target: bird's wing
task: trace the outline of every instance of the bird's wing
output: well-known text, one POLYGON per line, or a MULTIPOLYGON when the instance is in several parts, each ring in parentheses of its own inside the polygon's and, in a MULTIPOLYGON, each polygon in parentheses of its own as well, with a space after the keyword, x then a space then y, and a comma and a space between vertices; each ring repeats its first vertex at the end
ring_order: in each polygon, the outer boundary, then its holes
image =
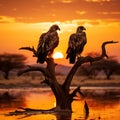
POLYGON ((58 42, 59 44, 59 39, 58 35, 56 31, 52 32, 43 33, 40 37, 39 42, 37 50, 38 59, 37 62, 44 63, 45 59, 47 56, 48 55, 52 54, 52 50, 53 51, 56 46, 57 48, 58 42))
POLYGON ((45 49, 44 44, 45 46, 46 37, 45 37, 47 33, 44 33, 40 36, 39 41, 37 48, 37 53, 40 54, 38 53, 43 53, 45 49))
POLYGON ((59 42, 59 38, 57 32, 56 31, 54 32, 48 33, 48 35, 46 36, 48 36, 46 40, 45 41, 45 46, 47 52, 48 50, 48 52, 52 50, 58 46, 59 42))
POLYGON ((72 65, 75 61, 76 57, 75 49, 76 39, 76 35, 74 34, 72 34, 69 39, 68 48, 66 52, 67 54, 66 59, 69 59, 69 61, 72 65))
POLYGON ((83 48, 87 41, 85 32, 83 32, 81 33, 77 34, 79 33, 75 34, 77 33, 74 34, 71 34, 70 38, 69 39, 68 48, 66 53, 71 54, 72 51, 76 52, 77 54, 82 52, 83 48))
POLYGON ((78 39, 79 43, 80 46, 80 44, 85 45, 87 42, 86 33, 84 32, 82 32, 78 37, 79 41, 78 39))
POLYGON ((76 35, 74 34, 72 34, 69 39, 68 48, 70 48, 75 49, 76 45, 76 35))
POLYGON ((77 35, 76 47, 75 45, 76 50, 76 54, 78 54, 82 53, 83 50, 85 45, 87 42, 87 40, 85 32, 83 32, 77 35))

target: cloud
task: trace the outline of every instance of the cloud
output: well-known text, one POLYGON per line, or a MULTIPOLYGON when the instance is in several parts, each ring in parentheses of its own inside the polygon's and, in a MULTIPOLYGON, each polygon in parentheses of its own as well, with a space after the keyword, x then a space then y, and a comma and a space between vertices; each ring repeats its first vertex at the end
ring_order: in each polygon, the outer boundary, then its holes
MULTIPOLYGON (((7 5, 3 0, 0 0, 0 16, 6 16, 10 18, 12 18, 14 19, 10 21, 12 22, 13 21, 28 23, 45 22, 50 22, 59 21, 63 22, 68 20, 81 19, 105 19, 120 19, 120 12, 119 8, 120 0, 43 0, 20 0, 19 2, 15 0, 5 0, 7 1, 7 5)), ((8 22, 9 20, 6 20, 4 17, 4 19, 0 21, 1 22, 8 22)))
POLYGON ((69 22, 65 22, 65 23, 69 23, 70 26, 71 24, 70 28, 72 25, 76 27, 79 25, 82 25, 86 27, 118 27, 119 26, 120 28, 120 21, 118 21, 114 19, 102 19, 104 20, 100 19, 93 19, 95 20, 87 19, 79 19, 81 20, 78 19, 70 21, 69 22))
POLYGON ((84 0, 87 2, 109 2, 113 0, 111 0, 84 0))
POLYGON ((76 13, 80 15, 83 15, 87 13, 86 11, 81 11, 77 10, 76 13))
POLYGON ((72 0, 58 0, 59 2, 66 3, 72 3, 74 1, 72 0))
POLYGON ((15 18, 11 17, 4 16, 0 16, 0 23, 15 23, 15 18))
MULTIPOLYGON (((73 27, 74 30, 77 26, 81 25, 84 25, 86 27, 93 27, 97 26, 98 27, 113 26, 115 27, 120 26, 120 22, 119 19, 112 18, 106 19, 79 19, 67 20, 61 21, 47 22, 43 21, 45 22, 39 22, 33 23, 35 22, 31 22, 27 23, 22 21, 28 21, 28 18, 22 17, 15 17, 17 18, 5 16, 0 16, 0 23, 16 23, 20 24, 18 23, 22 24, 22 23, 32 27, 35 27, 37 29, 41 28, 40 27, 45 29, 41 31, 46 31, 48 27, 49 25, 49 27, 53 24, 57 24, 63 28, 62 31, 62 32, 66 31, 66 28, 69 33, 72 30, 69 28, 73 27)), ((103 12, 99 13, 100 14, 120 14, 119 12, 113 13, 115 12, 107 13, 109 12, 103 13, 105 12, 101 13, 103 12)), ((35 18, 30 17, 29 19, 31 20, 35 18)), ((83 12, 84 14, 84 11, 83 12)))
MULTIPOLYGON (((16 18, 15 20, 15 18, 4 16, 0 16, 0 23, 10 23, 8 24, 13 23, 22 24, 26 25, 26 27, 30 26, 28 27, 38 29, 42 28, 41 31, 43 32, 47 30, 48 28, 49 27, 54 24, 57 24, 62 27, 62 31, 60 33, 64 32, 68 31, 66 32, 71 32, 71 28, 75 29, 77 26, 82 25, 86 27, 96 27, 94 26, 101 27, 106 27, 104 26, 108 27, 106 26, 110 27, 111 25, 111 27, 115 26, 113 27, 117 26, 116 27, 120 26, 120 21, 116 19, 92 19, 94 20, 90 19, 79 19, 67 20, 62 22, 60 21, 48 22, 44 22, 28 23, 22 22, 24 18, 20 17, 16 18), (16 19, 17 19, 17 21, 16 23, 16 19)), ((30 19, 32 19, 31 17, 30 19)))
POLYGON ((120 15, 120 11, 110 12, 106 12, 102 11, 104 12, 98 12, 98 14, 109 15, 120 15))

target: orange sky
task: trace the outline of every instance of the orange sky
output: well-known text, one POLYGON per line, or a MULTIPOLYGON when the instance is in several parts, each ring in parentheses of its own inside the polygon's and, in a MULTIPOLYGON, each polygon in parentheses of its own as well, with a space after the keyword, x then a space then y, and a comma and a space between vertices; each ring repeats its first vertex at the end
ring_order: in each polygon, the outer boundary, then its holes
MULTIPOLYGON (((65 54, 67 47, 70 34, 75 32, 77 27, 80 25, 84 25, 85 26, 87 30, 86 31, 88 41, 83 53, 83 55, 88 52, 100 52, 100 47, 103 41, 111 40, 120 41, 120 9, 119 4, 120 6, 120 0, 0 0, 0 53, 8 52, 9 53, 18 53, 23 54, 29 57, 28 60, 29 63, 35 63, 36 58, 32 58, 32 54, 30 52, 26 51, 21 51, 17 49, 24 46, 33 46, 37 47, 39 37, 42 33, 47 31, 51 25, 55 23, 59 25, 62 31, 58 32, 60 40, 59 46, 55 49, 55 51, 59 51, 63 53, 65 58, 67 54, 65 54)), ((118 43, 119 44, 109 45, 107 46, 108 55, 114 55, 120 62, 120 53, 119 55, 120 48, 120 44, 118 43)), ((68 64, 68 60, 64 63, 68 64)))

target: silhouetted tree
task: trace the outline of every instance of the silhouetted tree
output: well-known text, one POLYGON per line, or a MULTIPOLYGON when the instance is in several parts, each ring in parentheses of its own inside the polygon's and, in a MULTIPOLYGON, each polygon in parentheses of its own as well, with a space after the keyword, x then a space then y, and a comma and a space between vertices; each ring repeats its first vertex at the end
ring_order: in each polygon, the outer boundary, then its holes
POLYGON ((94 65, 96 70, 103 71, 104 71, 105 74, 107 79, 110 79, 110 76, 114 74, 118 73, 118 72, 120 68, 120 64, 117 60, 111 59, 103 59, 93 64, 94 65))
MULTIPOLYGON (((56 106, 54 108, 47 110, 36 109, 26 108, 22 108, 21 107, 22 111, 20 109, 20 111, 18 110, 14 112, 10 112, 10 115, 25 114, 28 112, 38 112, 38 111, 42 113, 52 113, 54 112, 60 114, 61 112, 65 114, 67 113, 71 113, 72 111, 72 103, 77 95, 78 92, 84 99, 84 96, 80 90, 80 86, 77 87, 70 92, 70 89, 71 83, 75 74, 77 70, 81 65, 85 63, 90 62, 91 64, 104 58, 104 57, 108 57, 106 53, 106 52, 105 48, 106 44, 116 43, 118 42, 111 41, 107 41, 102 44, 102 52, 100 56, 96 57, 87 56, 78 58, 78 59, 73 66, 67 75, 63 83, 59 83, 57 80, 56 76, 55 71, 56 64, 55 64, 53 59, 49 58, 46 58, 46 67, 38 66, 28 66, 27 68, 23 69, 22 70, 18 72, 18 76, 23 75, 21 74, 26 73, 32 71, 40 71, 45 77, 45 81, 44 79, 42 83, 46 83, 51 89, 54 95, 55 95, 56 101, 56 106)), ((20 49, 24 49, 32 51, 35 57, 37 55, 33 46, 32 48, 29 47, 23 47, 20 49)), ((86 111, 86 116, 90 115, 89 114, 89 109, 87 105, 86 100, 84 103, 85 113, 86 111)))
POLYGON ((94 77, 97 76, 98 72, 98 71, 95 67, 95 66, 88 63, 83 65, 79 68, 78 67, 78 71, 77 69, 76 75, 80 75, 81 77, 81 75, 86 76, 90 79, 96 78, 94 77))
MULTIPOLYGON (((90 77, 88 78, 92 78, 92 77, 97 75, 100 71, 103 71, 105 74, 107 79, 110 79, 110 76, 114 74, 119 74, 120 72, 120 63, 115 59, 114 58, 112 55, 111 57, 108 58, 110 59, 101 59, 101 60, 96 62, 91 65, 89 64, 85 64, 79 68, 77 74, 80 75, 84 75, 90 77)), ((96 57, 100 55, 99 53, 91 52, 86 55, 88 55, 94 57, 96 57)))
POLYGON ((116 70, 115 75, 120 75, 120 63, 119 63, 117 71, 116 70))
POLYGON ((0 54, 0 72, 1 70, 4 74, 4 78, 7 79, 9 78, 9 72, 14 69, 18 69, 24 67, 26 58, 24 55, 18 54, 12 54, 6 53, 4 54, 0 54))

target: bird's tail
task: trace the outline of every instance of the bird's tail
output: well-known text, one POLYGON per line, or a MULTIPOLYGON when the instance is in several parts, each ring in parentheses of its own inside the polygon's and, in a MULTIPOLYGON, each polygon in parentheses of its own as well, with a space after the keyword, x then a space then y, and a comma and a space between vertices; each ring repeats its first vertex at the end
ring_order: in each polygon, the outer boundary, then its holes
POLYGON ((68 48, 67 53, 66 51, 67 54, 66 59, 69 59, 69 63, 71 64, 75 63, 76 57, 75 51, 71 48, 68 48))
POLYGON ((74 53, 69 59, 70 64, 74 64, 76 59, 76 55, 74 53))
POLYGON ((46 59, 47 55, 45 54, 39 54, 38 56, 37 63, 42 63, 43 64, 46 59))

